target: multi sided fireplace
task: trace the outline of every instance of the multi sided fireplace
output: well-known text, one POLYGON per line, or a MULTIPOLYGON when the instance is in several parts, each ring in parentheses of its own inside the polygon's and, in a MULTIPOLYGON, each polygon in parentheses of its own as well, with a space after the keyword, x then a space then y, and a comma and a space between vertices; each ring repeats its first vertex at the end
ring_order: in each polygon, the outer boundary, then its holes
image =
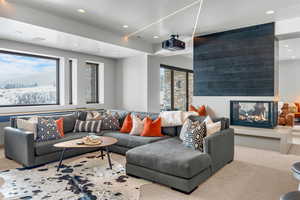
POLYGON ((278 103, 274 101, 231 101, 230 104, 230 117, 231 125, 252 126, 252 127, 273 128, 277 125, 278 109, 278 103))

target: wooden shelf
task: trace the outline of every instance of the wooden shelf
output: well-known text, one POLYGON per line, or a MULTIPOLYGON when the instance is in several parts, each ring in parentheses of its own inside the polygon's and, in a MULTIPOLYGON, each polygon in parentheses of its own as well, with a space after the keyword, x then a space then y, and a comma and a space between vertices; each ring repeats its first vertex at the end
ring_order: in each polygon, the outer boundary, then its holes
POLYGON ((279 144, 279 149, 277 150, 283 154, 287 154, 292 144, 292 127, 281 126, 277 126, 277 127, 273 129, 263 128, 258 128, 239 126, 231 126, 229 127, 233 128, 236 136, 242 136, 255 138, 259 141, 259 138, 263 138, 271 140, 273 139, 278 140, 279 144))

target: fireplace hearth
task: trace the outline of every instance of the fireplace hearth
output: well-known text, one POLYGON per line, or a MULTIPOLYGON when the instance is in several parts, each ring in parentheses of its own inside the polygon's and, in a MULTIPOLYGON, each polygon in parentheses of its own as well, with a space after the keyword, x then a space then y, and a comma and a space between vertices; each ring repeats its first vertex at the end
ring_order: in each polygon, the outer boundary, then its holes
POLYGON ((230 117, 231 125, 251 126, 252 127, 270 128, 274 128, 277 124, 278 110, 278 103, 274 101, 231 101, 230 104, 230 117))

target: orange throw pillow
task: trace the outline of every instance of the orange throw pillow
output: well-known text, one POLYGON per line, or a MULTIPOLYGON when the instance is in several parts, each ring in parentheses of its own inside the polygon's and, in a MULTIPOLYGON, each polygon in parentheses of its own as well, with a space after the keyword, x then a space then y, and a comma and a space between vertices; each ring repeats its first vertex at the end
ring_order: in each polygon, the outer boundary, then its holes
POLYGON ((57 129, 61 137, 64 137, 64 133, 63 122, 64 118, 58 118, 60 119, 56 120, 57 129))
POLYGON ((142 134, 141 132, 141 136, 148 137, 160 137, 164 136, 161 132, 161 119, 160 117, 158 118, 154 121, 148 117, 144 119, 144 128, 142 134))
POLYGON ((192 105, 189 106, 189 111, 197 112, 199 116, 206 116, 207 114, 206 109, 204 105, 201 106, 197 109, 192 105))
POLYGON ((122 127, 120 131, 122 133, 130 133, 132 129, 133 123, 132 118, 130 114, 128 114, 125 119, 123 123, 122 127))

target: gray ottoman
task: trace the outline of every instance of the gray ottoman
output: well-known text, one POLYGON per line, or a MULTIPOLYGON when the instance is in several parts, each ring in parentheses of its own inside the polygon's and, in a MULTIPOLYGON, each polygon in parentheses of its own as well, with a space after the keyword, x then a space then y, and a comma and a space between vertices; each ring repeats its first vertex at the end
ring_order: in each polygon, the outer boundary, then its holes
POLYGON ((284 195, 279 199, 281 200, 300 200, 300 192, 298 191, 293 191, 295 192, 290 192, 284 195))
POLYGON ((126 166, 126 172, 128 175, 132 175, 143 178, 166 185, 186 193, 190 193, 201 183, 211 176, 211 159, 208 154, 193 150, 184 146, 179 138, 176 137, 169 139, 145 145, 127 151, 126 156, 127 163, 126 166))

